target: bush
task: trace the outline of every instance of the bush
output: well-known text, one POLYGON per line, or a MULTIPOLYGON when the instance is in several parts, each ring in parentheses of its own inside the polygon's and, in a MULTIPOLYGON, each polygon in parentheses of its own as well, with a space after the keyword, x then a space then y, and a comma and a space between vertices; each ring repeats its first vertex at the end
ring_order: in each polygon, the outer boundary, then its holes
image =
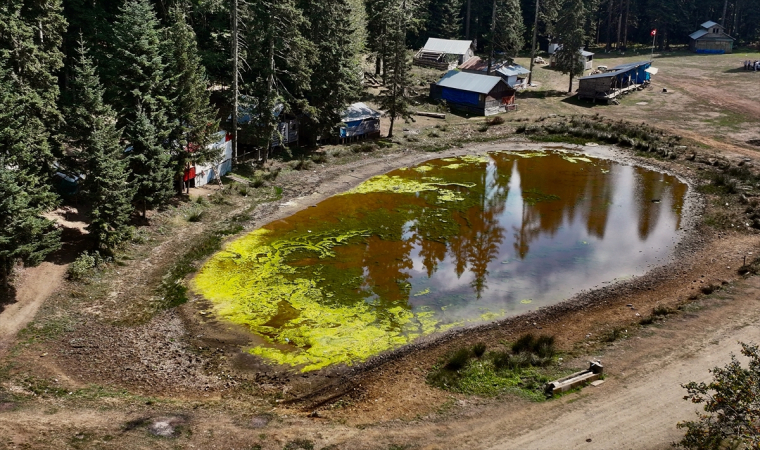
POLYGON ((653 316, 666 316, 674 313, 675 311, 663 305, 657 305, 653 308, 652 315, 653 316))
POLYGON ((204 206, 208 203, 207 202, 205 198, 206 197, 200 196, 196 198, 196 203, 199 205, 204 206))
POLYGON ((355 153, 359 153, 361 152, 365 153, 369 153, 379 149, 378 145, 373 142, 362 142, 364 143, 356 144, 351 146, 351 151, 355 153))
POLYGON ((100 253, 96 251, 89 253, 85 251, 77 257, 75 261, 70 264, 67 270, 67 274, 69 279, 74 281, 81 280, 95 268, 111 260, 109 258, 105 259, 101 257, 100 253))
POLYGON ((512 344, 511 349, 513 353, 528 352, 532 350, 535 338, 531 332, 520 337, 517 341, 512 344))
POLYGON ((326 154, 324 153, 316 153, 311 158, 314 163, 318 164, 322 164, 327 162, 328 158, 326 154))
POLYGON ((475 344, 472 349, 473 354, 478 358, 482 357, 485 352, 486 348, 486 344, 481 342, 475 344))
POLYGON ((511 349, 514 354, 526 353, 535 355, 542 363, 538 365, 543 365, 544 361, 542 360, 550 360, 556 353, 554 336, 541 335, 537 339, 531 332, 522 336, 514 343, 512 345, 511 349))
POLYGON ((541 358, 551 358, 556 354, 555 345, 555 340, 554 336, 549 336, 541 335, 535 342, 533 352, 541 358))
POLYGON ((451 371, 455 371, 465 367, 470 357, 470 353, 469 349, 465 348, 461 348, 449 357, 444 366, 444 368, 451 371))
POLYGON ((258 188, 264 185, 265 181, 262 177, 257 176, 252 180, 250 185, 254 188, 258 188))
POLYGON ((240 195, 245 197, 246 196, 249 194, 249 186, 247 185, 242 184, 237 186, 237 191, 240 195))
POLYGON ((199 222, 201 221, 204 214, 202 210, 197 209, 190 212, 187 217, 187 221, 190 222, 199 222))
POLYGON ((293 169, 298 171, 307 170, 309 169, 311 165, 311 161, 310 161, 304 158, 306 157, 302 157, 293 165, 293 169))
POLYGON ((673 446, 691 449, 758 448, 760 444, 760 430, 757 426, 760 421, 760 410, 757 406, 760 402, 760 392, 757 388, 760 383, 760 351, 755 344, 740 343, 742 347, 741 353, 750 360, 745 369, 732 353, 730 363, 723 367, 716 367, 711 370, 713 380, 708 383, 691 382, 680 385, 688 391, 684 399, 696 404, 704 404, 704 413, 697 412, 698 420, 679 422, 677 428, 686 430, 684 438, 673 446))
POLYGON ((505 123, 505 119, 501 116, 494 116, 486 119, 486 123, 490 126, 500 125, 505 123))

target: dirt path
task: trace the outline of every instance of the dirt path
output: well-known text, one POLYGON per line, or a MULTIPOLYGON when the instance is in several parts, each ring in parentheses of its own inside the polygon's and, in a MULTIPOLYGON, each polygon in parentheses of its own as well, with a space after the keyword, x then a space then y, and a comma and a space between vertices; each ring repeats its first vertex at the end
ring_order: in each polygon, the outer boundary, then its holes
POLYGON ((45 299, 49 297, 57 288, 60 284, 66 271, 66 265, 59 265, 49 262, 44 262, 37 267, 25 269, 24 274, 17 286, 16 302, 7 306, 0 315, 0 358, 11 345, 17 332, 23 328, 32 320, 45 299))

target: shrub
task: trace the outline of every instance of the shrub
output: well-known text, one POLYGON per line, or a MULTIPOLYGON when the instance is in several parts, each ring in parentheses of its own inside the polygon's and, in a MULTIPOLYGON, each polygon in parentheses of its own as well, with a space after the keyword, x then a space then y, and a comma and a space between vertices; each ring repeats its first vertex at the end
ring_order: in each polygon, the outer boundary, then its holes
POLYGON ((328 158, 326 154, 324 153, 316 153, 311 158, 314 163, 318 164, 322 164, 327 162, 328 158))
POLYGON ((460 369, 464 367, 468 362, 470 357, 470 353, 469 349, 465 348, 461 348, 453 353, 447 360, 444 366, 444 368, 451 371, 455 371, 460 369))
POLYGON ((263 177, 257 176, 251 182, 251 186, 255 188, 258 188, 264 185, 265 181, 263 177))
POLYGON ((85 251, 77 257, 75 261, 70 264, 67 270, 67 274, 69 279, 74 281, 81 280, 95 268, 109 261, 110 258, 106 259, 102 258, 99 252, 95 251, 91 253, 85 251))
POLYGON ((505 119, 501 116, 494 116, 486 119, 486 123, 490 126, 500 125, 501 124, 505 123, 505 119))
POLYGON ((541 358, 547 358, 551 359, 556 353, 555 346, 555 340, 554 336, 550 336, 542 335, 537 338, 533 348, 533 352, 541 358))
POLYGON ((653 316, 666 316, 674 313, 675 311, 663 305, 657 305, 653 308, 652 315, 653 316))
POLYGON ((293 166, 293 169, 299 171, 303 170, 307 170, 309 169, 311 165, 311 161, 305 159, 305 157, 301 157, 293 166))
POLYGON ((478 126, 477 131, 481 132, 485 132, 489 129, 489 125, 485 122, 478 126))
POLYGON ((472 349, 473 354, 478 358, 482 357, 485 352, 486 348, 486 344, 481 342, 479 342, 474 345, 472 349))
POLYGON ((201 221, 204 214, 202 210, 196 209, 190 212, 187 217, 187 221, 190 222, 199 222, 201 221))
POLYGON ((249 189, 248 185, 244 185, 242 184, 237 186, 237 192, 242 196, 247 196, 249 193, 249 189))
POLYGON ((517 341, 512 344, 511 349, 513 353, 529 352, 532 350, 535 339, 532 333, 527 333, 519 338, 517 341))

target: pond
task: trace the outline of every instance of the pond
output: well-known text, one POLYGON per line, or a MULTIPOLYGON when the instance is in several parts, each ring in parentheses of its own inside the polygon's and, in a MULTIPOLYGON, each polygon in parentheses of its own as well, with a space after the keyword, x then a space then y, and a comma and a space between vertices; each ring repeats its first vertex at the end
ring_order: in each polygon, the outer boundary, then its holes
POLYGON ((217 316, 248 328, 254 335, 249 351, 273 362, 292 365, 306 372, 332 364, 356 362, 435 332, 515 315, 568 299, 580 291, 643 274, 651 267, 665 262, 677 242, 687 185, 670 175, 609 160, 560 151, 504 152, 435 160, 371 178, 355 188, 232 241, 206 263, 193 280, 193 289, 212 303, 217 316))

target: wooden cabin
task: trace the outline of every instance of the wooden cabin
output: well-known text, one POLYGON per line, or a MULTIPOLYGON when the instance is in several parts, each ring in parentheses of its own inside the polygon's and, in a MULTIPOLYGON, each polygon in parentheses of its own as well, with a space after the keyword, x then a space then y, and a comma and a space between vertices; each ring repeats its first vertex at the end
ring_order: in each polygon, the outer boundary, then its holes
POLYGON ((606 72, 600 73, 579 78, 578 99, 589 99, 595 101, 600 100, 610 103, 614 103, 616 98, 627 93, 641 88, 649 83, 652 75, 656 73, 657 69, 651 67, 651 62, 647 61, 624 64, 614 67, 606 72))
POLYGON ((433 100, 444 100, 452 110, 458 110, 468 114, 488 116, 516 108, 515 99, 515 90, 508 85, 501 77, 497 76, 451 70, 440 80, 430 86, 430 95, 433 100))
MULTIPOLYGON (((527 76, 531 71, 515 63, 510 64, 507 62, 493 62, 490 75, 500 76, 511 88, 516 89, 525 87, 527 76)), ((464 72, 485 74, 488 70, 488 61, 475 56, 459 67, 460 70, 464 72)))
POLYGON ((690 35, 690 51, 701 54, 719 54, 732 53, 734 38, 726 34, 723 26, 712 21, 709 21, 702 24, 700 29, 690 35))
MULTIPOLYGON (((579 49, 579 56, 578 56, 584 67, 584 71, 593 69, 593 61, 594 53, 581 49, 579 49)), ((550 67, 554 67, 556 63, 557 54, 556 50, 562 49, 560 45, 550 57, 550 67)))
POLYGON ((473 42, 470 40, 452 40, 433 38, 429 38, 424 47, 417 52, 413 59, 413 63, 419 66, 432 67, 444 70, 452 69, 455 67, 464 63, 474 56, 473 42))

